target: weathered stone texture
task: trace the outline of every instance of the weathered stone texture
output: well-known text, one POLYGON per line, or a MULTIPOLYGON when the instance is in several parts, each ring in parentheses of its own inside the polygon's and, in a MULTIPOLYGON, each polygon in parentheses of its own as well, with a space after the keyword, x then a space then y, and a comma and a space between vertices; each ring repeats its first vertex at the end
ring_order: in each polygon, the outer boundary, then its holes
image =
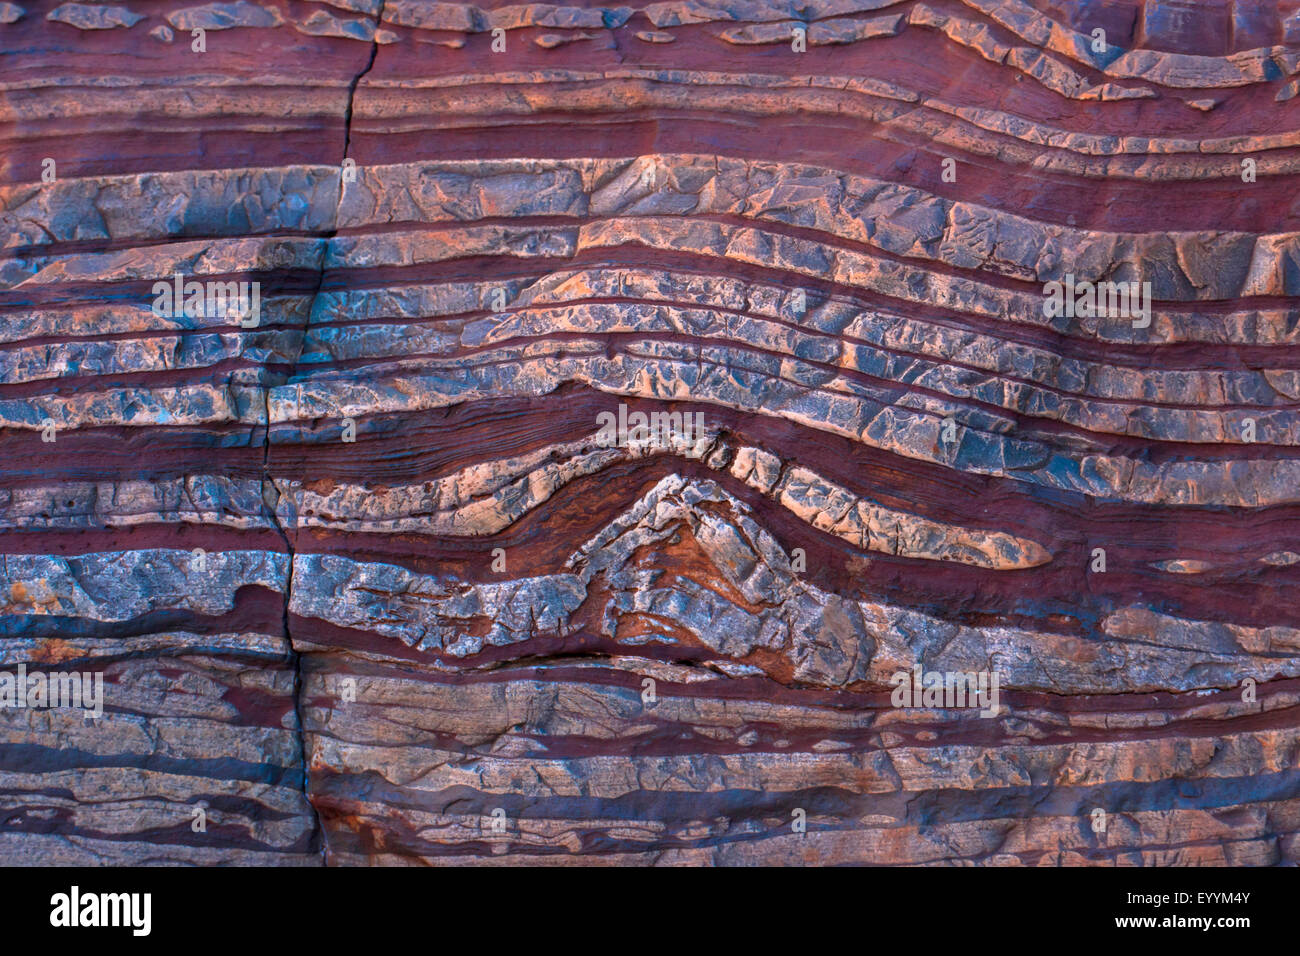
POLYGON ((614 6, 376 0, 75 3, 0 4, 0 335, 0 862, 44 864, 705 864, 1268 865, 1300 861, 1300 15, 1291 0, 1214 3, 1198 18, 1166 0, 689 0, 614 6), (1053 282, 1146 284, 1148 311, 1077 315, 1043 308, 1053 282), (896 707, 896 674, 996 676, 997 708, 969 699, 896 707), (76 673, 102 681, 101 714, 14 697, 19 678, 76 673), (605 431, 638 415, 680 429, 669 436, 605 431))

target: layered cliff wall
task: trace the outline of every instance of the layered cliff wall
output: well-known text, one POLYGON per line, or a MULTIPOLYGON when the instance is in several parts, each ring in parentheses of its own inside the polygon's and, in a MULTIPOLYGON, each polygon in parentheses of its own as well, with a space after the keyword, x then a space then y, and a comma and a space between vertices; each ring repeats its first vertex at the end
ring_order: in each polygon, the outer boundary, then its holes
POLYGON ((639 6, 468 5, 405 0, 82 4, 0 3, 0 663, 15 692, 0 714, 0 859, 7 863, 494 864, 1295 864, 1300 850, 1300 3, 1178 0, 686 0, 639 6), (102 715, 30 697, 33 675, 101 675, 102 715), (979 706, 929 694, 935 673, 986 682, 979 706), (1088 285, 1135 295, 1085 308, 1047 302, 1088 285))

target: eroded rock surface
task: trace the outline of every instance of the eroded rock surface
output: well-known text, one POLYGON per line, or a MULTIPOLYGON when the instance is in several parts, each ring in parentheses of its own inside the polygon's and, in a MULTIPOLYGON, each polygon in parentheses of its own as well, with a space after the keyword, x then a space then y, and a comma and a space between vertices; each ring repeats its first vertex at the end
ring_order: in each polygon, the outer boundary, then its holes
POLYGON ((0 395, 0 863, 1295 865, 1300 849, 1300 17, 1291 0, 1208 4, 1202 17, 1162 0, 686 0, 621 6, 364 0, 90 4, 0 4, 0 395), (1145 309, 1046 310, 1053 282, 1146 289, 1145 309), (929 695, 935 673, 996 682, 996 697, 929 695), (85 678, 96 703, 48 707, 62 674, 85 678))

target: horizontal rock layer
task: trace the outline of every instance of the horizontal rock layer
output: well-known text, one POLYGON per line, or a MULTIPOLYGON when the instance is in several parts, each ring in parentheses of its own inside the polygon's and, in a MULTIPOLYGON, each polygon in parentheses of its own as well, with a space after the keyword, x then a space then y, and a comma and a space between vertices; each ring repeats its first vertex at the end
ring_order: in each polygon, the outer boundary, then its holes
POLYGON ((642 6, 466 4, 406 0, 66 3, 0 3, 0 385, 0 862, 49 864, 1296 864, 1300 854, 1300 112, 1300 8, 1293 2, 1138 0, 674 0, 642 6), (1052 283, 1123 283, 1149 295, 1141 314, 1045 309, 1052 283), (898 674, 996 678, 996 698, 899 701, 898 674), (62 674, 100 681, 98 706, 44 706, 62 674))

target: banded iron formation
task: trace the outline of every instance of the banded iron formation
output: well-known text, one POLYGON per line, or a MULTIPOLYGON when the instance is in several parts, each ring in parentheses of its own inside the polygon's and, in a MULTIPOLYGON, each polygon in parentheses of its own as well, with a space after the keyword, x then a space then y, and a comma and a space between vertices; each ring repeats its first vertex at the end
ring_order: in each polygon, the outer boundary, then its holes
POLYGON ((102 674, 102 716, 12 696, 0 712, 0 863, 1295 865, 1300 857, 1300 9, 1296 0, 679 0, 641 6, 469 5, 408 0, 64 3, 0 2, 0 678, 102 674), (1149 321, 1045 313, 1045 286, 1066 279, 1149 287, 1149 321), (992 674, 1000 707, 897 706, 896 674, 992 674), (256 314, 157 302, 176 275, 183 285, 260 289, 256 314), (662 441, 602 441, 604 415, 699 423, 662 441))

